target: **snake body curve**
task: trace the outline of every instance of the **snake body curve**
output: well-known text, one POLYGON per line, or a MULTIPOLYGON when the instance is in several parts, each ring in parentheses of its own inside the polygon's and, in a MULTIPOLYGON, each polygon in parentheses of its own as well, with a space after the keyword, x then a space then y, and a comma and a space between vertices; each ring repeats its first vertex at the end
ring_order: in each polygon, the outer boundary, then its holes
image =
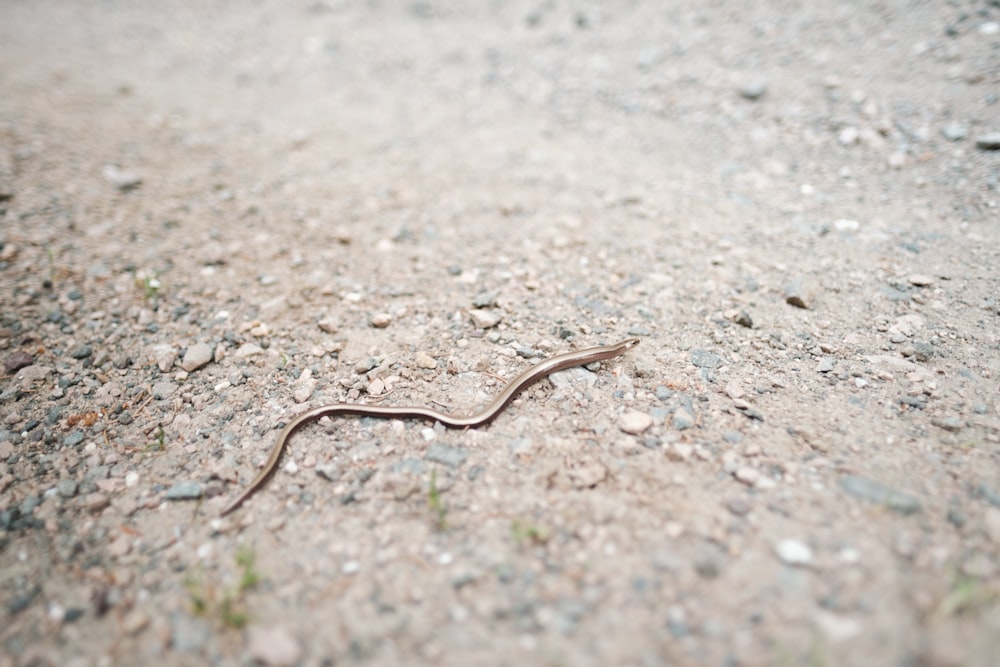
POLYGON ((306 423, 325 416, 350 415, 396 419, 411 418, 438 422, 449 428, 470 428, 480 426, 493 420, 522 390, 552 373, 569 368, 611 359, 619 356, 640 343, 638 338, 630 338, 614 345, 595 347, 557 355, 542 361, 527 369, 507 384, 498 396, 480 412, 466 417, 457 417, 433 409, 421 407, 390 407, 340 403, 318 406, 295 417, 281 430, 266 462, 258 474, 240 494, 222 510, 220 516, 224 516, 234 511, 262 486, 275 470, 291 435, 306 423))

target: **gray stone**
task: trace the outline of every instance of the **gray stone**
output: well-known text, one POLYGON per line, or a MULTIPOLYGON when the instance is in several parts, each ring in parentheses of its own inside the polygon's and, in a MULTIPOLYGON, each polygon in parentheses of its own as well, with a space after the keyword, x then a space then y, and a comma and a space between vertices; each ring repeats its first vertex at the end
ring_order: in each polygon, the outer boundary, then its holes
POLYGON ((744 516, 750 512, 752 508, 751 504, 747 500, 740 498, 733 498, 725 501, 725 506, 730 512, 736 516, 744 516))
POLYGON ((316 465, 315 469, 318 476, 329 481, 336 481, 340 478, 341 474, 339 466, 333 462, 327 463, 320 463, 316 465))
POLYGON ((574 386, 579 387, 592 387, 596 384, 597 376, 594 372, 588 370, 582 367, 574 367, 550 374, 548 378, 552 385, 560 389, 570 388, 574 386))
POLYGON ((459 467, 468 457, 468 451, 456 447, 435 441, 428 449, 425 455, 426 460, 443 464, 453 468, 459 467))
POLYGON ((941 418, 932 418, 932 424, 944 430, 951 432, 957 432, 963 429, 966 425, 964 420, 956 416, 948 416, 941 418))
POLYGON ((109 478, 110 472, 109 466, 99 465, 93 467, 88 470, 85 476, 85 481, 105 480, 109 478))
POLYGON ((745 311, 740 311, 734 319, 735 323, 746 328, 753 328, 753 321, 750 315, 745 311))
POLYGON ((495 305, 497 296, 495 292, 481 292, 473 299, 473 306, 476 308, 487 308, 495 305))
POLYGON ((680 407, 674 412, 672 420, 673 428, 678 431, 690 429, 695 423, 695 419, 691 412, 684 407, 680 407))
POLYGON ((37 506, 40 505, 43 499, 40 495, 31 494, 24 498, 19 507, 20 514, 25 516, 30 515, 37 506))
POLYGON ((75 359, 84 359, 92 355, 92 347, 88 345, 81 345, 76 348, 71 352, 71 356, 75 359))
POLYGON ((392 464, 389 468, 390 472, 414 475, 424 475, 426 467, 422 460, 414 458, 407 458, 392 464))
POLYGON ((950 141, 959 141, 967 137, 968 133, 968 129, 964 126, 955 122, 951 122, 941 128, 941 133, 943 137, 950 141))
POLYGON ((201 498, 203 494, 203 487, 199 482, 192 480, 176 483, 166 493, 167 500, 193 500, 201 498))
POLYGON ((976 147, 982 150, 1000 150, 1000 132, 993 132, 977 137, 975 141, 976 147))
POLYGON ((704 368, 715 369, 722 365, 722 360, 719 355, 705 350, 697 349, 691 352, 690 357, 691 363, 697 367, 704 368))
POLYGON ((72 498, 77 494, 79 486, 78 481, 71 479, 62 479, 57 485, 58 494, 64 498, 72 498))
POLYGON ((988 487, 984 484, 980 484, 973 494, 976 497, 982 498, 994 506, 1000 508, 1000 493, 997 492, 988 487))
POLYGON ((65 446, 74 447, 78 445, 83 441, 85 436, 82 430, 77 430, 72 432, 64 438, 63 443, 65 446))
POLYGON ((828 373, 834 370, 836 362, 835 358, 828 356, 823 356, 817 364, 816 371, 820 373, 828 373))
POLYGON ((848 475, 841 478, 839 482, 842 489, 849 494, 872 503, 880 504, 903 514, 915 513, 921 509, 921 502, 917 497, 898 491, 886 486, 879 482, 865 477, 854 475, 848 475))
POLYGON ((740 87, 739 92, 740 96, 748 100, 755 101, 763 97, 767 90, 767 83, 762 80, 755 80, 747 83, 740 87))
POLYGON ((152 395, 154 399, 160 400, 168 397, 176 391, 177 387, 173 382, 167 381, 158 381, 152 385, 152 395))

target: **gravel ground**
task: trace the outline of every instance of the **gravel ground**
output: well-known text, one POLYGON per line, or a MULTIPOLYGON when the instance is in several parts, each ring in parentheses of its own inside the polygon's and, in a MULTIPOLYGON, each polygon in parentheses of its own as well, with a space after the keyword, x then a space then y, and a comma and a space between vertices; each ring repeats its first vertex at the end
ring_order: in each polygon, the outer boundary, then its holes
POLYGON ((1000 7, 996 1, 840 3, 608 2, 52 2, 2 2, 0 10, 0 665, 752 665, 994 666, 1000 647, 1000 280, 1000 7), (544 357, 633 337, 642 344, 601 366, 564 371, 524 392, 491 426, 462 431, 411 421, 348 418, 306 426, 293 439, 274 478, 233 515, 217 514, 253 477, 289 417, 327 402, 422 405, 467 415, 487 404, 508 379, 544 357))

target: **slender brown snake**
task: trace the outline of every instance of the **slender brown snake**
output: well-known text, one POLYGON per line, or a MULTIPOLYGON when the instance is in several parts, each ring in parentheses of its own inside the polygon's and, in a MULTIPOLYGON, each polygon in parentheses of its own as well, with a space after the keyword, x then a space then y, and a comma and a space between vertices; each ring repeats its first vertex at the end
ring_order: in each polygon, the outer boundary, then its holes
POLYGON ((413 418, 439 422, 447 428, 471 428, 485 424, 493 420, 513 398, 525 388, 550 374, 564 369, 610 359, 620 356, 640 342, 638 338, 630 338, 614 345, 590 348, 551 357, 529 368, 506 385, 501 393, 483 411, 467 417, 457 417, 432 409, 420 407, 387 407, 356 404, 327 404, 309 410, 292 419, 281 431, 264 466, 251 483, 221 512, 221 516, 231 513, 259 489, 275 470, 285 447, 291 435, 304 424, 324 416, 343 415, 355 415, 388 418, 413 418))

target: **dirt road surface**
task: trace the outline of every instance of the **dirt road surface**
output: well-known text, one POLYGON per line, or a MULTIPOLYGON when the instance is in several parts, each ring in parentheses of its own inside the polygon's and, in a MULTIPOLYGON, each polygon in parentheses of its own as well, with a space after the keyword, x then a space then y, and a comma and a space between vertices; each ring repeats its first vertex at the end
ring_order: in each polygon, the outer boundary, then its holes
POLYGON ((795 665, 992 666, 1000 653, 1000 7, 997 2, 468 2, 153 2, 0 2, 0 638, 0 667, 60 665, 795 665), (517 373, 547 357, 634 337, 642 343, 614 361, 561 372, 525 391, 489 426, 461 431, 410 420, 347 418, 310 423, 293 437, 274 477, 234 514, 218 514, 260 470, 281 426, 301 411, 330 402, 426 406, 460 415, 477 412, 517 373))

